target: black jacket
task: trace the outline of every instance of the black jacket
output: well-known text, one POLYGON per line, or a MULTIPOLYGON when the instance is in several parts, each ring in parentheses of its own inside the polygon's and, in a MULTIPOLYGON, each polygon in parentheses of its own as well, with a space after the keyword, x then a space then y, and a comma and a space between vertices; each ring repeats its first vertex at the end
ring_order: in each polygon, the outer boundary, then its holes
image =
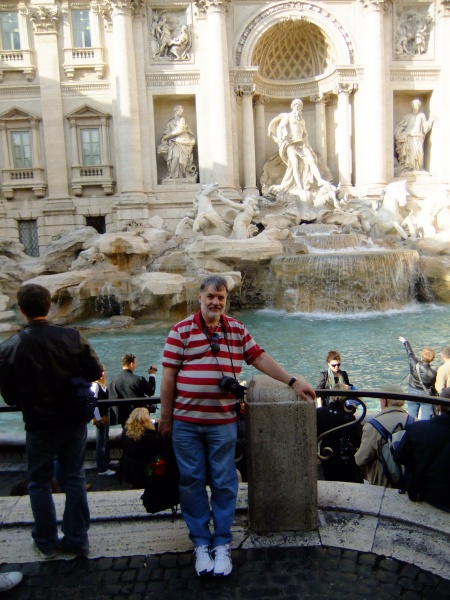
MULTIPOLYGON (((148 381, 142 376, 138 376, 128 369, 123 369, 119 374, 112 377, 108 385, 109 399, 118 399, 151 397, 155 392, 155 377, 152 375, 149 376, 148 381)), ((119 405, 118 414, 118 421, 123 426, 134 408, 132 405, 124 406, 119 405)))
POLYGON ((406 466, 407 470, 407 483, 414 480, 421 499, 440 509, 450 512, 450 413, 445 413, 430 420, 421 420, 414 423, 407 429, 394 453, 395 461, 406 466))
MULTIPOLYGON (((328 370, 320 371, 317 389, 329 389, 327 386, 328 370)), ((345 384, 350 386, 349 378, 347 372, 343 370, 338 370, 338 374, 342 376, 345 384)), ((324 404, 327 405, 335 398, 326 396, 325 397, 321 397, 324 404)))
POLYGON ((122 433, 122 447, 123 453, 120 462, 119 474, 122 480, 129 483, 136 489, 141 489, 145 487, 148 481, 148 470, 152 461, 162 452, 164 445, 164 441, 160 434, 154 430, 146 430, 143 436, 137 440, 129 437, 124 429, 122 433))
POLYGON ((410 375, 408 381, 408 386, 423 393, 425 391, 421 383, 417 372, 417 368, 419 369, 422 380, 428 394, 431 395, 436 395, 435 386, 434 388, 437 372, 427 363, 423 362, 416 358, 408 340, 403 343, 407 354, 410 371, 410 375))
POLYGON ((81 376, 91 382, 96 380, 101 376, 103 368, 94 350, 83 336, 75 329, 57 326, 46 320, 37 320, 29 323, 20 333, 13 336, 0 345, 0 391, 6 404, 19 406, 22 411, 26 431, 34 431, 59 429, 62 425, 67 426, 73 422, 68 398, 71 391, 70 378, 81 376))

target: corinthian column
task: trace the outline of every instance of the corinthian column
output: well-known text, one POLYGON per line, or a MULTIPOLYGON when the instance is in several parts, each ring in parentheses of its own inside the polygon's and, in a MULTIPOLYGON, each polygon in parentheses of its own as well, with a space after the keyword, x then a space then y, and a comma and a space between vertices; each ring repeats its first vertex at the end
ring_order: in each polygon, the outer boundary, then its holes
POLYGON ((112 56, 110 63, 112 72, 111 77, 116 86, 117 104, 115 119, 117 131, 116 139, 118 143, 116 151, 118 155, 118 190, 122 197, 119 201, 132 201, 136 198, 142 201, 143 187, 143 176, 141 154, 141 141, 139 115, 138 91, 135 54, 133 39, 133 14, 142 8, 143 0, 108 0, 106 4, 111 11, 112 23, 112 56))
POLYGON ((339 84, 333 91, 338 95, 337 114, 336 147, 338 156, 339 178, 339 183, 343 186, 351 185, 351 146, 350 148, 351 138, 350 109, 349 94, 354 90, 354 86, 347 84, 339 84))
POLYGON ((207 15, 206 39, 201 51, 207 54, 207 60, 203 83, 207 87, 209 99, 209 107, 210 138, 212 177, 224 188, 234 188, 232 137, 231 105, 228 54, 226 24, 226 9, 230 0, 196 0, 196 4, 200 12, 207 15))
POLYGON ((383 20, 386 0, 360 0, 364 7, 364 41, 365 45, 364 52, 365 63, 364 74, 364 118, 359 122, 364 124, 363 140, 364 182, 367 186, 368 193, 378 193, 381 187, 386 185, 386 122, 385 93, 384 27, 383 20))
POLYGON ((254 85, 248 85, 240 88, 239 92, 242 96, 242 116, 243 138, 243 156, 244 178, 244 194, 249 195, 258 196, 259 194, 256 185, 255 143, 255 135, 253 113, 253 99, 254 85))
POLYGON ((254 96, 255 116, 255 153, 256 173, 257 183, 259 183, 258 179, 262 172, 266 159, 266 140, 267 136, 265 120, 265 110, 264 106, 268 101, 268 97, 260 95, 254 96))
POLYGON ((326 165, 328 160, 327 153, 327 140, 326 117, 326 105, 330 99, 329 95, 323 94, 319 94, 311 97, 310 99, 315 105, 315 123, 316 129, 315 133, 316 145, 315 151, 320 155, 321 162, 326 165))

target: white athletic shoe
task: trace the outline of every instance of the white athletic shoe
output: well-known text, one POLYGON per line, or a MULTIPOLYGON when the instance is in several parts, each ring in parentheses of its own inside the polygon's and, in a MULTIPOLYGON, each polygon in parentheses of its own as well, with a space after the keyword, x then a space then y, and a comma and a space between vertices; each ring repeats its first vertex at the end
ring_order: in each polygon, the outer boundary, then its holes
POLYGON ((194 548, 194 552, 196 556, 195 568, 198 576, 202 576, 211 573, 214 569, 215 564, 211 556, 209 549, 206 545, 202 545, 194 548))
POLYGON ((111 476, 116 475, 116 471, 108 469, 102 472, 98 472, 98 475, 101 476, 111 476))
POLYGON ((18 572, 7 572, 3 573, 0 573, 0 592, 5 592, 10 590, 17 585, 22 581, 23 577, 22 573, 18 572))
POLYGON ((218 577, 222 577, 227 576, 231 573, 232 569, 231 550, 229 544, 217 546, 214 550, 214 576, 218 577))

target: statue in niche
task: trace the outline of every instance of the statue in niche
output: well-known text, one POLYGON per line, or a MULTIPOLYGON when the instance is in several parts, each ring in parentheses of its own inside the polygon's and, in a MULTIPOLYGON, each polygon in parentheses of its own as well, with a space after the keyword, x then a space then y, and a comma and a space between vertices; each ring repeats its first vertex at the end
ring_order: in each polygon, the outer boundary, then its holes
POLYGON ((308 190, 316 178, 319 187, 326 183, 320 174, 316 157, 309 144, 305 122, 302 115, 303 103, 300 99, 294 99, 291 104, 291 112, 281 114, 271 121, 268 128, 268 135, 279 145, 279 155, 287 167, 283 178, 278 188, 294 194, 308 190))
POLYGON ((172 36, 173 28, 169 23, 165 12, 160 13, 162 14, 156 16, 153 20, 151 28, 152 38, 151 42, 153 58, 159 57, 163 57, 167 55, 172 36))
POLYGON ((187 25, 183 25, 178 36, 171 40, 168 47, 167 54, 171 59, 178 60, 189 60, 190 56, 189 51, 191 47, 191 41, 187 25))
POLYGON ((431 117, 427 120, 423 112, 419 112, 421 104, 420 100, 414 99, 411 103, 411 109, 400 121, 396 127, 394 133, 395 143, 398 162, 398 167, 395 173, 402 173, 410 171, 423 171, 423 145, 425 136, 431 129, 434 121, 431 117))
POLYGON ((193 134, 182 115, 184 110, 182 105, 176 105, 174 108, 174 117, 169 120, 163 132, 160 145, 158 147, 158 154, 162 155, 166 161, 167 165, 167 175, 163 181, 164 182, 183 179, 182 180, 190 182, 196 182, 197 176, 197 171, 193 161, 193 151, 196 139, 193 134))
POLYGON ((429 40, 433 19, 429 14, 415 10, 406 10, 404 11, 399 11, 396 26, 396 35, 394 45, 394 51, 396 59, 410 59, 427 53, 429 40))

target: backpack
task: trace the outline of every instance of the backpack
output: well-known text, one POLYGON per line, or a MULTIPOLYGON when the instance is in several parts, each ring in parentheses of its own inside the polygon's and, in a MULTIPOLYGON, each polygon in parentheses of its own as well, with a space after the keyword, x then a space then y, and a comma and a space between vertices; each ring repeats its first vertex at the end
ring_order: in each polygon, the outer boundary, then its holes
POLYGON ((383 473, 390 485, 394 488, 401 488, 404 484, 404 469, 394 461, 393 454, 408 427, 414 422, 414 418, 408 414, 404 427, 401 422, 397 424, 391 434, 375 417, 368 422, 378 431, 382 438, 380 451, 378 457, 382 465, 383 473))

